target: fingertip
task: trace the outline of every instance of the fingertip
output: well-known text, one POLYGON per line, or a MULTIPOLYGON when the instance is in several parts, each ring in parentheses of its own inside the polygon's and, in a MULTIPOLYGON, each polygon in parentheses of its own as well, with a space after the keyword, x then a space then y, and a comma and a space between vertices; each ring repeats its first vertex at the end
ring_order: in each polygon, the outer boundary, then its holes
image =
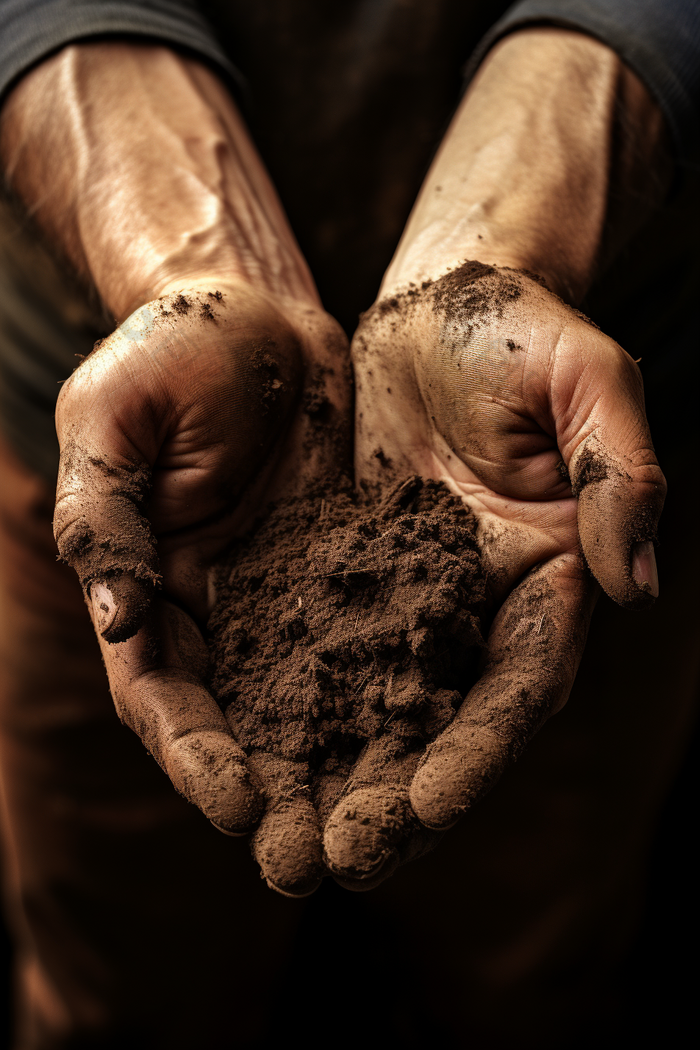
POLYGON ((255 786, 245 765, 243 753, 230 736, 212 729, 188 733, 169 744, 165 758, 166 770, 177 789, 201 810, 207 818, 226 834, 243 835, 252 830, 259 820, 263 809, 263 799, 255 786))
POLYGON ((410 803, 416 816, 425 827, 434 831, 443 832, 455 825, 464 812, 486 793, 502 773, 505 763, 502 744, 495 740, 488 743, 473 739, 469 748, 446 740, 438 751, 428 752, 426 758, 415 774, 409 790, 410 803))
POLYGON ((410 833, 404 837, 397 847, 387 851, 378 866, 367 876, 360 878, 351 878, 336 874, 333 875, 334 881, 344 889, 354 892, 366 892, 375 888, 392 876, 400 866, 418 859, 433 850, 442 837, 442 832, 419 825, 415 819, 410 833))
POLYGON ((632 543, 625 558, 624 549, 618 554, 614 551, 610 551, 608 545, 600 543, 593 551, 587 550, 585 543, 583 548, 590 571, 608 596, 621 607, 631 610, 642 611, 653 606, 659 595, 659 579, 653 540, 641 540, 632 543))
POLYGON ((319 888, 322 882, 322 878, 306 881, 300 886, 288 889, 269 878, 265 878, 266 886, 275 892, 289 899, 302 899, 313 895, 319 888))
POLYGON ((582 550, 591 572, 608 596, 621 606, 632 609, 647 609, 659 595, 659 583, 654 548, 654 543, 666 493, 666 482, 652 450, 646 454, 643 462, 640 452, 634 459, 615 457, 597 440, 589 438, 576 453, 573 469, 574 491, 578 499, 578 526, 582 550))
POLYGON ((398 850, 395 849, 387 852, 375 869, 367 875, 360 877, 351 877, 333 873, 333 879, 343 889, 356 893, 364 893, 376 888, 393 875, 402 862, 398 850))
POLYGON ((269 887, 284 896, 292 898, 301 898, 313 894, 320 885, 325 871, 323 862, 321 834, 315 809, 309 801, 299 798, 295 798, 279 803, 265 813, 251 843, 253 855, 260 867, 262 875, 269 887))
POLYGON ((94 581, 90 586, 90 598, 96 629, 102 638, 110 644, 121 643, 134 636, 143 625, 150 609, 155 592, 153 583, 138 579, 129 573, 119 576, 115 576, 103 581, 94 581))
MULTIPOLYGON (((246 835, 257 825, 263 810, 263 800, 259 792, 250 781, 248 773, 244 766, 232 760, 228 765, 226 772, 217 785, 216 796, 210 802, 208 797, 204 803, 200 803, 202 810, 223 830, 232 835, 246 835)), ((207 795, 211 796, 212 792, 207 791, 207 795)))
POLYGON ((420 822, 427 828, 437 831, 445 831, 454 825, 461 814, 468 806, 462 781, 464 771, 461 756, 453 750, 432 758, 419 768, 410 787, 409 796, 412 808, 420 822))
POLYGON ((210 822, 215 829, 228 837, 239 838, 246 836, 246 832, 240 832, 228 830, 218 824, 212 819, 210 819, 210 822))
POLYGON ((335 876, 349 880, 374 879, 387 862, 394 856, 397 844, 416 822, 405 791, 368 787, 353 790, 336 806, 328 820, 324 833, 324 853, 328 866, 335 876))

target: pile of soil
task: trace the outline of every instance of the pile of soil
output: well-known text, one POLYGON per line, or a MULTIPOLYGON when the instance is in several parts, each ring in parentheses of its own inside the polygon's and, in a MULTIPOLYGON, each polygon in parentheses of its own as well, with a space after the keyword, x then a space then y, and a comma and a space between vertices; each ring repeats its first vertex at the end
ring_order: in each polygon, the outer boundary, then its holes
POLYGON ((450 721, 472 679, 483 642, 480 620, 485 598, 485 579, 476 542, 476 521, 469 509, 442 484, 413 476, 371 501, 355 493, 350 482, 341 478, 334 493, 318 488, 295 500, 274 505, 249 536, 236 543, 220 566, 216 604, 209 622, 213 672, 210 684, 240 745, 253 757, 262 753, 277 756, 278 782, 264 785, 272 804, 308 785, 312 791, 326 778, 345 779, 368 742, 391 737, 393 752, 423 749, 450 721))

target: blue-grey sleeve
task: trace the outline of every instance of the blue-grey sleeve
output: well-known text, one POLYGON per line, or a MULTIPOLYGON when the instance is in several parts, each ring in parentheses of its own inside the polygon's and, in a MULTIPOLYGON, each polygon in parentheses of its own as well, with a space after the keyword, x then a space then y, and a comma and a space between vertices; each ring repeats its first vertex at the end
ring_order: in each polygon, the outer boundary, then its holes
POLYGON ((192 0, 0 0, 0 98, 15 80, 39 61, 73 41, 110 36, 121 36, 159 41, 194 54, 219 71, 231 85, 240 86, 242 79, 225 55, 210 28, 192 0))
POLYGON ((700 0, 522 0, 512 6, 487 34, 477 50, 468 72, 473 72, 490 47, 503 36, 517 29, 539 24, 549 24, 586 32, 610 46, 641 79, 662 109, 681 159, 696 155, 700 143, 700 0))

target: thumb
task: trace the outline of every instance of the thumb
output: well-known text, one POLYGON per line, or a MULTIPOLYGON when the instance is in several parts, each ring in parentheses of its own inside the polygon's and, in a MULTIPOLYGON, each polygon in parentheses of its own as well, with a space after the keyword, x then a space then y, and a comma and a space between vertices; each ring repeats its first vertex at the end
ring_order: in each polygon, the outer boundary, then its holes
POLYGON ((131 637, 144 622, 156 587, 160 581, 155 541, 143 509, 150 490, 151 472, 146 462, 130 461, 116 453, 98 455, 95 450, 85 448, 83 442, 71 440, 62 447, 53 530, 60 557, 76 570, 86 595, 90 599, 99 633, 109 643, 121 642, 131 637))
POLYGON ((145 622, 155 590, 160 582, 155 538, 144 512, 152 481, 150 462, 154 462, 159 419, 150 396, 148 338, 155 326, 153 312, 148 306, 134 313, 83 362, 61 388, 56 410, 56 428, 61 451, 54 518, 54 534, 60 557, 78 573, 98 633, 109 643, 123 642, 133 636, 145 622))
POLYGON ((582 548, 590 570, 609 596, 623 606, 642 608, 652 603, 659 593, 654 546, 666 492, 666 483, 655 454, 645 413, 641 374, 632 359, 610 340, 605 340, 609 347, 601 346, 603 360, 592 360, 593 381, 585 387, 585 403, 575 406, 575 416, 586 421, 579 427, 578 441, 567 462, 573 493, 578 499, 578 527, 582 548))

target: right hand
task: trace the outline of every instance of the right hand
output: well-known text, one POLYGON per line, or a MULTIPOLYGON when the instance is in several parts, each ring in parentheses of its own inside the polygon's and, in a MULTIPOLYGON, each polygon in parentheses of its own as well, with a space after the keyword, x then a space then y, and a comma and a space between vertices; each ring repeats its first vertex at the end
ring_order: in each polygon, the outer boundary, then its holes
MULTIPOLYGON (((349 419, 350 389, 345 337, 335 322, 313 303, 273 297, 245 284, 203 280, 169 288, 134 313, 81 364, 62 389, 56 412, 61 453, 54 531, 61 556, 78 571, 100 644, 116 708, 122 720, 136 731, 178 790, 223 831, 240 835, 254 827, 263 811, 262 786, 270 813, 275 807, 275 784, 261 765, 256 785, 221 710, 204 685, 208 655, 200 633, 212 605, 211 565, 263 505, 323 468, 324 442, 305 440, 313 423, 302 409, 304 387, 322 381, 331 406, 330 425, 349 419)), ((317 872, 301 871, 298 883, 285 889, 294 894, 315 888, 317 872)), ((265 852, 265 841, 256 841, 255 855, 265 852)))
MULTIPOLYGON (((344 434, 350 443, 350 386, 345 336, 322 309, 314 283, 269 178, 228 91, 209 69, 162 46, 106 40, 73 43, 29 70, 3 105, 0 123, 0 154, 5 178, 45 238, 122 325, 78 369, 62 390, 57 417, 61 459, 55 532, 63 557, 78 570, 100 640, 114 698, 121 717, 136 730, 181 792, 223 830, 238 834, 254 826, 263 804, 221 710, 203 685, 206 651, 197 628, 209 617, 212 564, 262 507, 324 467, 321 456, 338 457, 344 434), (303 394, 311 384, 314 404, 322 387, 332 408, 321 418, 304 413, 303 394)), ((284 791, 269 762, 252 757, 266 801, 265 814, 252 842, 256 857, 265 859, 284 791)), ((302 867, 291 891, 308 886, 310 872, 302 867)), ((262 864, 274 884, 277 873, 262 864)))

